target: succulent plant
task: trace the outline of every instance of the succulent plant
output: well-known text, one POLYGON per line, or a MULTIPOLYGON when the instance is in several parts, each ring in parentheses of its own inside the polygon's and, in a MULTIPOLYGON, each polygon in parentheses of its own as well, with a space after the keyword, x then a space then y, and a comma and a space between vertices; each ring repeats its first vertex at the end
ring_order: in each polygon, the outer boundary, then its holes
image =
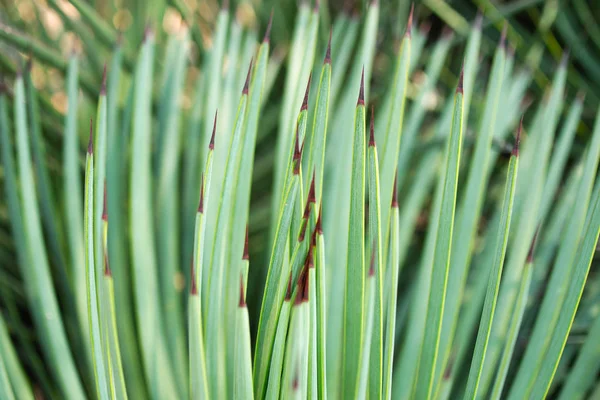
POLYGON ((234 10, 226 2, 214 13, 193 11, 183 1, 136 3, 139 11, 126 33, 85 0, 49 1, 31 6, 38 13, 52 9, 72 47, 65 52, 43 23, 30 32, 10 16, 0 21, 2 83, 0 89, 1 200, 0 211, 0 399, 63 398, 135 399, 308 398, 330 399, 579 398, 600 393, 600 335, 599 278, 591 269, 600 231, 600 117, 589 135, 577 135, 585 103, 584 95, 565 96, 569 59, 565 52, 544 97, 526 95, 536 71, 523 67, 510 44, 511 26, 506 22, 495 49, 482 51, 484 16, 479 13, 465 37, 456 38, 450 30, 433 40, 425 23, 419 29, 412 7, 406 19, 394 20, 402 32, 396 51, 379 66, 378 58, 392 42, 379 25, 382 3, 370 1, 361 17, 347 10, 335 15, 324 4, 298 4, 290 39, 271 45, 271 26, 286 23, 275 5, 267 24, 243 23, 250 16, 265 23, 268 10, 241 1, 234 10))

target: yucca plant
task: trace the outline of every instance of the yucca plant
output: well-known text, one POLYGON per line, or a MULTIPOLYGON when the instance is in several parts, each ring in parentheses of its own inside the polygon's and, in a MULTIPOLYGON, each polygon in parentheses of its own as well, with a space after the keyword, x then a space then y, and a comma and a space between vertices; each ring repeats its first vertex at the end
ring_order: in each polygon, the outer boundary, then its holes
POLYGON ((41 3, 16 2, 24 23, 9 13, 0 20, 1 65, 0 110, 1 182, 0 225, 0 399, 62 398, 137 399, 311 399, 598 398, 600 394, 600 281, 592 265, 600 230, 600 116, 587 134, 584 94, 566 94, 568 57, 565 53, 543 98, 527 96, 535 69, 521 69, 510 42, 512 28, 506 21, 495 47, 483 33, 485 17, 480 13, 463 38, 446 31, 438 38, 430 37, 427 23, 418 27, 412 8, 407 18, 393 17, 400 43, 390 57, 391 39, 380 37, 383 5, 376 1, 332 14, 327 4, 276 4, 273 9, 244 2, 232 6, 174 0, 103 5, 99 2, 49 0, 41 3), (291 37, 284 41, 274 33, 287 31, 285 17, 290 7, 295 14, 291 37), (41 17, 46 11, 56 18, 54 27, 41 17), (131 20, 127 32, 119 32, 127 15, 131 20), (61 38, 70 42, 67 50, 58 47, 61 38))

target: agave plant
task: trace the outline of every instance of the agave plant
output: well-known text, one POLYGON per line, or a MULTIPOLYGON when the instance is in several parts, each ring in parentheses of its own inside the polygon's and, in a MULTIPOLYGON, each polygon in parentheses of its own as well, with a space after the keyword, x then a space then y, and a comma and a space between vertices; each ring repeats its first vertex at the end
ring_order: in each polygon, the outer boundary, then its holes
POLYGON ((41 24, 31 33, 1 21, 0 40, 8 51, 0 57, 4 78, 0 87, 1 205, 0 398, 199 399, 327 399, 581 398, 600 395, 600 324, 598 275, 590 272, 600 230, 600 116, 588 135, 583 127, 584 95, 565 96, 568 57, 565 53, 543 98, 527 97, 534 70, 520 67, 509 40, 512 28, 506 23, 492 52, 482 44, 484 15, 476 17, 463 42, 448 31, 436 40, 412 16, 396 21, 402 34, 389 68, 376 67, 383 46, 378 38, 381 5, 375 0, 365 6, 361 17, 345 11, 333 18, 325 4, 298 4, 290 43, 271 45, 271 26, 278 23, 277 7, 257 30, 242 22, 244 16, 268 13, 242 1, 234 11, 225 2, 212 18, 210 33, 185 2, 173 0, 168 10, 151 2, 141 12, 151 23, 144 27, 137 16, 128 34, 121 34, 98 10, 83 0, 33 5, 38 13, 50 10, 77 39, 65 54, 41 24), (64 101, 36 83, 36 74, 57 78, 64 101), (163 31, 157 23, 170 17, 180 22, 163 31))

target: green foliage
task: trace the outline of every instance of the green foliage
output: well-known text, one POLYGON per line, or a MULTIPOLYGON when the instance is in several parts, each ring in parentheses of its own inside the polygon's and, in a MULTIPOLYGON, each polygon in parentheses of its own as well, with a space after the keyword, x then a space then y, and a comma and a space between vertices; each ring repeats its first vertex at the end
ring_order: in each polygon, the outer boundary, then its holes
MULTIPOLYGON (((509 18, 497 47, 490 46, 488 24, 512 13, 492 6, 471 26, 447 3, 426 0, 423 8, 443 18, 457 32, 435 38, 413 20, 413 9, 388 28, 390 6, 374 1, 365 4, 363 16, 318 4, 275 2, 269 22, 267 4, 241 2, 234 8, 180 1, 125 2, 131 10, 117 9, 117 4, 71 0, 31 6, 34 18, 0 17, 0 62, 0 184, 0 399, 31 399, 40 392, 47 398, 152 399, 188 398, 325 399, 583 398, 598 390, 600 282, 594 260, 600 229, 600 112, 589 135, 589 101, 568 91, 577 78, 564 55, 543 98, 534 91, 546 69, 536 66, 544 47, 535 40, 526 56, 510 46, 523 43, 517 22, 509 18), (119 33, 123 20, 105 16, 126 11, 132 19, 127 31, 119 33), (50 29, 39 13, 54 9, 57 26, 50 29), (403 32, 394 51, 388 32, 403 32), (72 41, 66 54, 55 31, 72 41)), ((554 24, 568 39, 573 27, 550 1, 536 24, 542 34, 554 24)), ((576 12, 585 16, 586 3, 576 0, 576 12)), ((18 12, 28 14, 27 0, 19 0, 18 12)), ((582 45, 573 49, 579 59, 586 51, 582 45)), ((589 35, 600 37, 593 23, 589 35)), ((595 65, 591 55, 583 67, 595 65)))

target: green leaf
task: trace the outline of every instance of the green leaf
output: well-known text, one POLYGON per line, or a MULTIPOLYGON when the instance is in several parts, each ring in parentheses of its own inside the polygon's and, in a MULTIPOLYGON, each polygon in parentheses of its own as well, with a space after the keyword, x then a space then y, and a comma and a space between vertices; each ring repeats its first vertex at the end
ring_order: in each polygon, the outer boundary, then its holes
POLYGON ((22 77, 17 77, 15 84, 15 121, 17 137, 17 149, 19 172, 21 187, 21 204, 23 216, 26 247, 28 251, 28 262, 21 265, 23 275, 29 277, 26 281, 29 300, 33 311, 34 322, 38 330, 43 332, 42 348, 48 361, 52 367, 54 377, 58 382, 64 395, 69 398, 84 398, 83 389, 69 347, 50 273, 45 244, 42 233, 31 161, 31 157, 27 134, 24 86, 22 77))
POLYGON ((364 89, 364 74, 361 83, 358 104, 356 108, 354 133, 353 137, 350 194, 350 205, 346 272, 343 311, 342 365, 343 381, 341 392, 341 398, 353 398, 359 395, 359 373, 363 355, 363 346, 365 331, 365 247, 364 207, 365 187, 366 152, 364 89))
POLYGON ((439 225, 437 230, 435 252, 430 287, 424 338, 421 347, 421 353, 416 384, 416 397, 421 398, 428 398, 434 390, 433 385, 436 364, 438 360, 439 344, 450 261, 458 177, 462 142, 463 124, 463 82, 462 72, 455 95, 454 112, 447 150, 445 174, 441 178, 444 183, 440 210, 439 225))
POLYGON ((515 146, 509 163, 499 228, 497 236, 497 243, 493 262, 489 274, 489 281, 488 285, 477 337, 475 345, 475 349, 470 369, 465 396, 466 399, 475 399, 476 397, 490 334, 498 295, 500 282, 509 235, 517 176, 518 166, 518 149, 521 131, 521 127, 519 127, 515 146))

